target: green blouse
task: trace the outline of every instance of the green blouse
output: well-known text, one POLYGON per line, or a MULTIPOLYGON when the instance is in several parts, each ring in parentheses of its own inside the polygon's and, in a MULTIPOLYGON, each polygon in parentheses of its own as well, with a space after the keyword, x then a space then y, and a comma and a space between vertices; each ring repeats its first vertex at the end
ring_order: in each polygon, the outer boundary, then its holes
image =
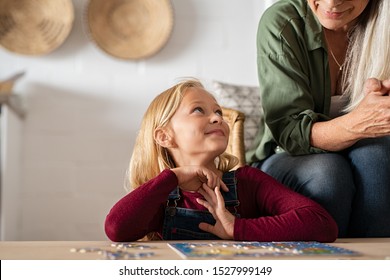
POLYGON ((310 133, 312 124, 317 121, 328 120, 331 96, 330 85, 330 77, 326 44, 323 37, 322 26, 318 21, 307 4, 307 0, 281 0, 265 11, 259 23, 257 38, 257 60, 261 97, 265 123, 259 128, 259 132, 256 138, 254 148, 247 152, 246 158, 249 163, 263 159, 278 151, 283 150, 293 155, 299 155, 324 152, 323 150, 310 146, 310 133))

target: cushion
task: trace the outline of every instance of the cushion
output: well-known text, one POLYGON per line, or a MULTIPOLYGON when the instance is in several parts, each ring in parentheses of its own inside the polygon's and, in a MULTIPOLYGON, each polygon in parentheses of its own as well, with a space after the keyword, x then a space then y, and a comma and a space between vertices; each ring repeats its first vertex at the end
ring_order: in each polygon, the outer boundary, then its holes
POLYGON ((263 116, 263 109, 261 105, 261 100, 258 86, 246 86, 233 84, 217 81, 213 81, 212 84, 214 90, 214 94, 219 104, 224 107, 237 110, 245 114, 244 131, 244 135, 245 151, 248 151, 252 147, 254 140, 261 125, 263 116))

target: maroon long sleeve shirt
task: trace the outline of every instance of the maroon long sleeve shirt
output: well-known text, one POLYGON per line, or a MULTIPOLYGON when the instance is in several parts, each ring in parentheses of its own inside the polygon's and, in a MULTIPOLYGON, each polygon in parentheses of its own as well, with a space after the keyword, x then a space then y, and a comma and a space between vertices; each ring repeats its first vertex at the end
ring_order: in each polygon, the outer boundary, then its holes
MULTIPOLYGON (((237 188, 237 193, 240 203, 236 210, 240 217, 235 219, 234 228, 234 240, 241 241, 309 241, 332 242, 337 238, 338 230, 336 223, 327 211, 314 201, 287 188, 265 173, 255 168, 245 166, 236 170, 237 188)), ((106 218, 105 229, 108 238, 117 242, 126 242, 138 240, 151 232, 161 232, 164 218, 164 211, 169 193, 179 185, 176 175, 171 170, 167 169, 154 178, 129 193, 117 202, 110 211, 106 218)), ((202 197, 199 193, 181 191, 181 197, 178 203, 178 207, 205 210, 205 208, 196 202, 196 198, 202 197)))

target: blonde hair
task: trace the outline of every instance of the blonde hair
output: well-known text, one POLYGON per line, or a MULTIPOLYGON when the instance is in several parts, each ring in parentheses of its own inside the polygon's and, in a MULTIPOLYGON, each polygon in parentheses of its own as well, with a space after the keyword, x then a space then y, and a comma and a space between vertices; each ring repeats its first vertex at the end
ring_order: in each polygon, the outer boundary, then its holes
MULTIPOLYGON (((157 144, 154 138, 154 131, 158 128, 163 128, 167 125, 178 108, 187 89, 192 88, 197 88, 204 89, 203 85, 197 79, 187 79, 170 88, 160 94, 152 101, 144 115, 130 161, 128 179, 129 186, 126 187, 127 191, 134 189, 155 177, 165 169, 170 169, 176 167, 174 162, 167 149, 157 144)), ((238 164, 238 159, 232 155, 223 152, 216 160, 216 165, 218 169, 224 172, 230 170, 238 164)))
POLYGON ((369 78, 376 78, 380 80, 390 79, 390 0, 371 0, 356 26, 352 29, 346 60, 346 66, 343 76, 343 91, 349 99, 349 103, 345 110, 347 112, 353 110, 361 101, 364 97, 364 83, 369 78))

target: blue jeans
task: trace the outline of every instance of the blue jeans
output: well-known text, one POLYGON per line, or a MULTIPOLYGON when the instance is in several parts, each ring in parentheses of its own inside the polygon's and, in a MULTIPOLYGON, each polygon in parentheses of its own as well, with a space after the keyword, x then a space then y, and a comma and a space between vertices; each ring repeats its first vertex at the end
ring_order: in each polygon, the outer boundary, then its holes
POLYGON ((339 237, 390 237, 390 136, 379 138, 361 140, 351 147, 339 153, 329 153, 292 156, 285 152, 275 154, 261 162, 256 162, 252 165, 261 169, 292 189, 318 202, 332 215, 339 227, 339 237))

